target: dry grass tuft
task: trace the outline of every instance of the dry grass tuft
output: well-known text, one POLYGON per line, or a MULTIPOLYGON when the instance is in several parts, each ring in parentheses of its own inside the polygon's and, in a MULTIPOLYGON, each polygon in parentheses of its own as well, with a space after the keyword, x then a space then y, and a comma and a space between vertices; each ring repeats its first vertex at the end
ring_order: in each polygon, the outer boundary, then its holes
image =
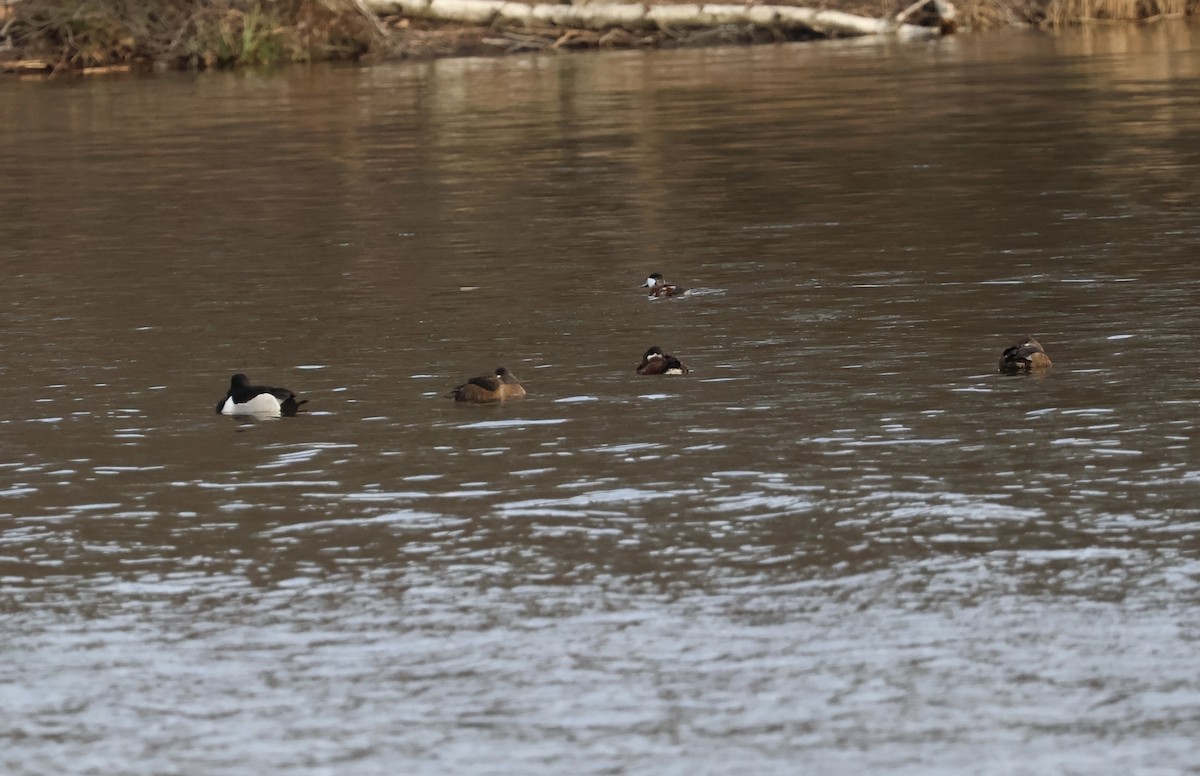
POLYGON ((6 28, 12 45, 29 56, 51 62, 56 70, 122 65, 185 68, 226 67, 236 65, 267 65, 282 62, 353 58, 365 53, 379 34, 351 0, 24 0, 11 6, 6 28))
POLYGON ((1049 0, 1046 12, 1048 22, 1055 25, 1062 25, 1083 22, 1106 21, 1130 21, 1164 17, 1182 17, 1190 11, 1195 12, 1195 3, 1188 0, 1049 0))
POLYGON ((1055 26, 1099 22, 1122 22, 1194 15, 1200 7, 1200 0, 961 0, 957 3, 964 26, 974 29, 985 29, 1006 26, 1046 25, 1055 26))

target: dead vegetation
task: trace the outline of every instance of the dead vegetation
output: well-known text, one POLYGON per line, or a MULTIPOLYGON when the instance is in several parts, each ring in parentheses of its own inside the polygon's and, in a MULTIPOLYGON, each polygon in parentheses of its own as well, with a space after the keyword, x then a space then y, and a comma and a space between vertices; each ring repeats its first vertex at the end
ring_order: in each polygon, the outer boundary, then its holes
POLYGON ((21 0, 5 4, 5 17, 0 34, 0 46, 20 53, 22 59, 42 62, 51 70, 153 67, 191 69, 356 58, 382 43, 381 31, 353 0, 277 0, 268 3, 249 0, 21 0))
POLYGON ((478 39, 478 49, 507 54, 533 51, 689 47, 738 44, 749 44, 820 38, 816 33, 773 30, 752 25, 723 25, 712 29, 681 29, 633 30, 617 27, 601 30, 568 29, 532 26, 515 29, 487 29, 478 39))
POLYGON ((1008 26, 1023 26, 1062 27, 1078 24, 1103 23, 1122 23, 1184 17, 1195 14, 1200 6, 1199 0, 956 0, 963 26, 976 30, 1008 26))
MULTIPOLYGON (((479 26, 410 19, 399 15, 377 18, 362 0, 0 0, 0 69, 12 71, 93 72, 117 69, 197 69, 360 58, 364 56, 431 57, 452 55, 603 48, 686 46, 768 42, 819 37, 746 25, 725 25, 710 29, 626 29, 588 30, 530 26, 479 26)), ((959 23, 968 30, 1017 25, 1057 26, 1078 23, 1099 23, 1179 17, 1196 14, 1200 0, 957 0, 959 23)), ((908 5, 907 0, 774 0, 786 4, 832 9, 878 18, 889 18, 908 5)))

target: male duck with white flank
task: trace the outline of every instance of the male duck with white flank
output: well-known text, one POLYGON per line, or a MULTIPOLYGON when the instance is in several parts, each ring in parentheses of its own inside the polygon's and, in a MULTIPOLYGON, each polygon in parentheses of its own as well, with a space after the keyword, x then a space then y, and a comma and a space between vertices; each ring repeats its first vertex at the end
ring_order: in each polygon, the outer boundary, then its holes
POLYGON ((689 370, 687 366, 677 358, 664 352, 660 347, 655 346, 648 349, 644 355, 642 361, 636 368, 636 373, 640 375, 680 375, 687 374, 689 370))
POLYGON ((526 391, 516 377, 504 366, 496 368, 494 374, 472 378, 467 382, 456 387, 448 393, 446 397, 452 397, 458 402, 490 403, 522 398, 526 395, 526 391))
POLYGON ((661 298, 682 295, 686 293, 687 289, 677 285, 666 283, 661 273, 651 273, 641 287, 650 288, 649 295, 652 298, 661 298))
POLYGON ((225 398, 217 403, 216 410, 217 414, 234 415, 255 415, 276 417, 295 415, 308 400, 297 400, 295 393, 288 389, 272 387, 251 385, 249 378, 244 374, 239 373, 232 376, 230 388, 225 398))
POLYGON ((1005 349, 999 359, 998 366, 1000 372, 1012 374, 1039 371, 1049 368, 1052 364, 1042 345, 1030 335, 1025 335, 1015 344, 1005 349))

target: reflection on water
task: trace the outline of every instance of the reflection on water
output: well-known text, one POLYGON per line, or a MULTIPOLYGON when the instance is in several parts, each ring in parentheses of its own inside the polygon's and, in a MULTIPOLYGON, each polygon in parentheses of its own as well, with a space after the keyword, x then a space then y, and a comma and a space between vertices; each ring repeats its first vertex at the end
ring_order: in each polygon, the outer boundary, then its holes
POLYGON ((1111 32, 962 38, 911 46, 816 45, 441 62, 368 68, 0 85, 11 121, 0 141, 9 174, 0 180, 5 362, 0 369, 0 607, 5 613, 0 714, 5 772, 395 772, 547 772, 817 771, 1120 772, 1192 768, 1199 701, 1195 665, 1197 579, 1195 311, 1200 53, 1188 28, 1168 25, 1111 32), (212 414, 234 371, 294 387, 314 411, 297 418, 252 420, 212 414), (522 376, 529 398, 500 406, 455 406, 446 389, 501 362, 522 376), (1044 343, 1056 366, 1044 377, 995 375, 998 352, 1026 331, 1044 343), (686 378, 637 377, 638 357, 655 343, 690 364, 686 378), (653 270, 696 290, 685 298, 652 302, 635 286, 653 270))

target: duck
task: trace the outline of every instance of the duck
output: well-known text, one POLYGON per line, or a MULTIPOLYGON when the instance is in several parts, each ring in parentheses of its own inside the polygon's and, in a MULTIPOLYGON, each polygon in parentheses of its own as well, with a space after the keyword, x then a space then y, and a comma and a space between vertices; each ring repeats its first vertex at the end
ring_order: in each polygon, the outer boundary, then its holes
POLYGON ((275 417, 295 415, 308 400, 298 400, 294 392, 286 388, 282 388, 252 385, 246 374, 239 373, 232 376, 230 388, 226 396, 216 404, 217 414, 234 415, 258 415, 275 417))
POLYGON ((471 378, 469 381, 456 387, 448 393, 446 397, 452 397, 458 402, 489 403, 521 398, 526 396, 526 390, 508 368, 501 366, 496 368, 493 374, 471 378))
POLYGON ((650 289, 649 294, 651 298, 658 298, 682 295, 686 293, 687 289, 677 285, 666 283, 662 274, 657 272, 649 275, 641 287, 650 289))
POLYGON ((1032 336, 1026 335, 1018 340, 1017 343, 1005 349, 1000 358, 998 364, 999 371, 1005 373, 1019 373, 1043 370, 1050 367, 1052 363, 1041 344, 1032 336))
POLYGON ((636 368, 636 373, 640 375, 680 375, 687 374, 689 370, 687 366, 677 358, 664 352, 659 346, 653 346, 646 351, 641 362, 636 368))

